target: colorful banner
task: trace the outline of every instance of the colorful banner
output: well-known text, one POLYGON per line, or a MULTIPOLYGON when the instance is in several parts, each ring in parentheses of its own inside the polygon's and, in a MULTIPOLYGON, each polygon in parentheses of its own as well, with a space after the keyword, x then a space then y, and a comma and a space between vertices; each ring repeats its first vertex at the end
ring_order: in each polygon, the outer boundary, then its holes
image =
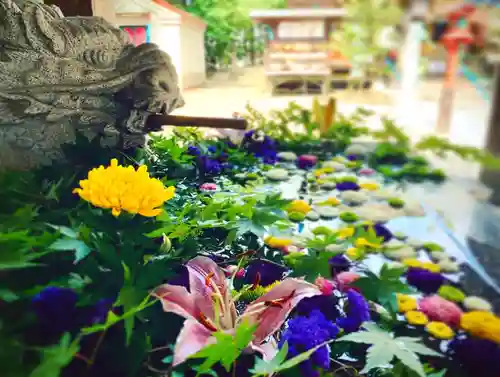
POLYGON ((148 25, 144 25, 140 26, 121 26, 120 28, 126 32, 129 36, 131 43, 137 46, 138 45, 151 42, 150 41, 150 31, 149 33, 150 26, 148 25))

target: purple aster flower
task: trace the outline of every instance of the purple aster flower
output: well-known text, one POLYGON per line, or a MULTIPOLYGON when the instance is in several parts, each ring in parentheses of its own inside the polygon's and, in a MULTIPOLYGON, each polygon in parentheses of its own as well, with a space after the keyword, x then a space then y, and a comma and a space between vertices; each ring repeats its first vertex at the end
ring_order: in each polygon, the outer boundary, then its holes
POLYGON ((347 292, 347 301, 346 316, 338 319, 336 324, 341 328, 347 333, 353 332, 359 330, 360 326, 365 322, 371 320, 369 305, 364 296, 359 293, 353 289, 349 289, 347 292))
POLYGON ((216 175, 220 174, 222 170, 222 166, 220 162, 207 156, 202 156, 199 158, 200 164, 200 169, 204 174, 209 175, 216 175))
POLYGON ((349 156, 348 154, 346 158, 350 161, 358 161, 363 159, 363 156, 361 155, 354 154, 350 154, 349 156))
POLYGON ((267 136, 260 132, 258 132, 251 130, 246 133, 242 142, 243 148, 256 157, 262 159, 263 162, 267 164, 273 164, 277 162, 277 147, 276 142, 267 136))
POLYGON ((302 299, 294 310, 300 316, 309 316, 313 311, 318 310, 329 320, 334 321, 338 318, 340 314, 337 306, 338 302, 338 298, 334 295, 319 295, 308 298, 302 299))
POLYGON ((363 227, 366 232, 370 227, 373 228, 374 232, 375 232, 377 237, 379 238, 383 238, 385 243, 386 242, 390 241, 393 237, 392 233, 384 224, 377 223, 373 225, 364 225, 363 227))
POLYGON ((109 312, 113 307, 114 300, 110 299, 100 299, 95 305, 81 309, 82 311, 82 321, 81 326, 90 326, 106 322, 106 320, 109 312))
POLYGON ((333 277, 334 277, 338 274, 345 271, 348 271, 351 266, 351 263, 349 259, 342 254, 339 254, 329 259, 329 263, 332 276, 333 277))
POLYGON ((428 294, 432 293, 436 293, 440 287, 444 284, 445 280, 444 276, 438 273, 435 273, 424 269, 416 268, 408 268, 406 275, 407 283, 412 286, 413 286, 422 292, 428 294))
POLYGON ((318 160, 317 156, 311 155, 300 155, 297 161, 297 166, 301 169, 309 169, 315 166, 318 160))
POLYGON ((287 268, 274 263, 269 262, 260 260, 256 260, 249 263, 249 264, 246 268, 246 272, 244 280, 245 284, 253 284, 257 282, 262 286, 267 286, 273 283, 282 279, 284 274, 287 272, 287 268))
POLYGON ((215 153, 217 151, 217 147, 215 146, 209 146, 207 149, 209 153, 215 153))
POLYGON ((201 154, 201 152, 199 148, 195 146, 189 146, 187 150, 187 153, 193 156, 200 156, 201 154))
POLYGON ((346 181, 342 182, 338 182, 336 185, 336 189, 340 191, 350 191, 348 190, 354 191, 358 191, 360 188, 358 184, 355 182, 346 181))
POLYGON ((466 372, 472 376, 491 377, 495 376, 498 374, 493 366, 497 364, 500 357, 500 345, 488 340, 471 337, 464 335, 459 335, 450 342, 448 346, 448 355, 451 356, 455 363, 461 366, 466 372))
MULTIPOLYGON (((338 327, 330 321, 329 322, 320 311, 316 310, 311 312, 309 316, 299 316, 289 321, 287 329, 284 332, 279 342, 279 348, 283 347, 285 342, 289 345, 287 358, 292 358, 325 342, 335 338, 339 332, 338 327)), ((329 346, 325 345, 313 353, 309 359, 299 364, 299 367, 304 377, 320 377, 320 370, 328 370, 330 367, 329 346)))

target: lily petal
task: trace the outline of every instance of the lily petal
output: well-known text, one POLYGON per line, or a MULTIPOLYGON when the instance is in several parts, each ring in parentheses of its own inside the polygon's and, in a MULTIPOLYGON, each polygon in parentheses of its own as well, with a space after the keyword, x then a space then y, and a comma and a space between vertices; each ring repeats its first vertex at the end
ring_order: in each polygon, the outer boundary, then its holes
POLYGON ((319 288, 315 285, 299 279, 289 278, 284 280, 264 295, 250 304, 240 318, 248 320, 252 324, 257 324, 257 328, 254 334, 254 343, 260 345, 267 337, 271 335, 279 329, 285 321, 287 317, 294 308, 302 299, 322 294, 319 288))
POLYGON ((236 312, 230 291, 228 288, 224 272, 212 259, 202 256, 198 256, 187 263, 186 267, 188 268, 191 293, 194 294, 197 305, 206 317, 213 320, 215 315, 213 294, 219 295, 221 308, 218 320, 222 327, 228 329, 233 328, 236 318, 236 312))
POLYGON ((191 356, 195 354, 208 345, 213 344, 216 340, 208 329, 197 321, 192 319, 187 319, 184 323, 183 327, 177 338, 174 350, 173 366, 176 366, 182 363, 191 356))
POLYGON ((164 311, 174 313, 187 319, 197 319, 200 311, 197 307, 193 295, 189 293, 185 287, 167 284, 163 284, 155 289, 152 295, 156 297, 161 301, 164 311))
POLYGON ((261 354, 264 361, 271 361, 276 355, 278 351, 278 346, 273 337, 270 341, 262 343, 262 344, 258 346, 252 343, 250 345, 252 351, 257 352, 261 354))

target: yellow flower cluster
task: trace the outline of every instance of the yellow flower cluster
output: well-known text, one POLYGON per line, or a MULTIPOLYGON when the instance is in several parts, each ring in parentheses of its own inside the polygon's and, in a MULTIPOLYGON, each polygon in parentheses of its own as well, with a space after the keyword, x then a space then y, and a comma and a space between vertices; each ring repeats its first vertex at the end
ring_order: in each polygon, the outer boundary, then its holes
POLYGON ((292 244, 292 240, 286 238, 282 238, 270 236, 267 236, 264 240, 264 241, 269 247, 278 249, 286 247, 291 245, 292 244))
POLYGON ((332 173, 336 170, 335 169, 331 167, 326 167, 324 168, 316 169, 313 173, 316 178, 319 178, 324 175, 332 173))
POLYGON ((453 330, 446 323, 435 321, 431 321, 433 322, 429 322, 426 326, 426 330, 430 333, 429 334, 438 339, 447 340, 453 338, 455 334, 453 330))
POLYGON ((355 228, 353 227, 348 227, 350 226, 339 229, 336 233, 338 238, 340 239, 344 239, 349 238, 353 236, 355 232, 355 228))
POLYGON ((101 166, 93 169, 88 173, 87 179, 79 181, 80 187, 73 190, 74 193, 79 195, 83 199, 95 206, 106 209, 111 209, 114 216, 119 216, 122 210, 132 214, 139 214, 146 217, 153 217, 159 215, 162 211, 162 205, 173 197, 175 193, 175 187, 165 187, 161 181, 150 177, 146 166, 141 166, 137 170, 130 166, 127 167, 119 165, 117 160, 113 159, 108 167, 101 166))
POLYGON ((340 200, 335 197, 329 197, 328 199, 318 204, 325 206, 337 206, 341 203, 340 200))
POLYGON ((460 325, 463 330, 475 336, 495 342, 500 344, 500 318, 489 312, 481 311, 473 311, 471 312, 465 313, 461 316, 460 325))
POLYGON ((363 258, 365 254, 363 250, 355 247, 351 247, 346 250, 346 254, 350 259, 354 261, 359 260, 363 258))
POLYGON ((360 248, 379 249, 381 248, 381 245, 369 241, 365 238, 362 237, 358 238, 357 238, 354 243, 354 246, 360 248))
POLYGON ((396 297, 397 299, 398 311, 404 313, 416 310, 417 308, 417 302, 416 298, 408 295, 401 294, 397 294, 396 297))
POLYGON ((379 189, 379 185, 377 183, 373 182, 364 182, 366 183, 362 183, 358 185, 363 189, 370 191, 375 191, 379 189))
POLYGON ((426 325, 429 321, 429 320, 426 314, 422 312, 414 310, 410 310, 405 313, 405 315, 407 322, 411 325, 417 326, 421 326, 426 325))
POLYGON ((303 200, 293 200, 287 208, 287 212, 290 213, 296 212, 306 214, 312 210, 312 208, 308 203, 303 200))
POLYGON ((441 267, 437 264, 430 262, 423 262, 417 259, 413 258, 407 258, 409 259, 405 259, 401 262, 408 267, 419 268, 427 270, 431 272, 438 273, 441 271, 441 267))

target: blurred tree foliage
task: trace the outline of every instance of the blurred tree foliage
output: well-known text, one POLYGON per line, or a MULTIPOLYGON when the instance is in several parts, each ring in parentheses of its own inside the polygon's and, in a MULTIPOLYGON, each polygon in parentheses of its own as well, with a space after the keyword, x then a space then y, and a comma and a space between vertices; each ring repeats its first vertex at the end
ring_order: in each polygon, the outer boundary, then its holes
POLYGON ((286 6, 286 0, 191 0, 181 4, 172 2, 187 11, 201 18, 207 22, 207 30, 205 36, 206 55, 209 65, 229 63, 231 53, 235 47, 235 43, 242 45, 251 37, 252 22, 249 16, 251 9, 260 9, 281 8, 286 6))

